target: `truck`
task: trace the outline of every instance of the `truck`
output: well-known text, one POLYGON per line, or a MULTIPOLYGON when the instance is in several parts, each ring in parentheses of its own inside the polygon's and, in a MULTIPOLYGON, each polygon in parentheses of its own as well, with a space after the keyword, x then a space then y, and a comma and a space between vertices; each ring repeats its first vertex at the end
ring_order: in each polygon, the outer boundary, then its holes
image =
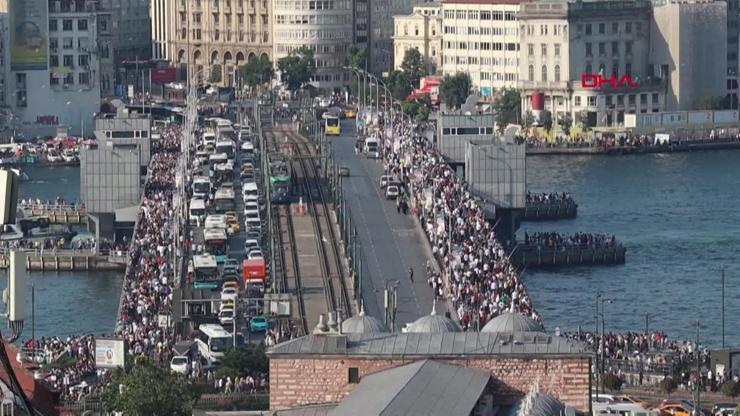
POLYGON ((245 286, 248 281, 259 280, 264 284, 266 277, 266 272, 265 263, 264 259, 260 258, 253 259, 243 259, 242 275, 245 286))

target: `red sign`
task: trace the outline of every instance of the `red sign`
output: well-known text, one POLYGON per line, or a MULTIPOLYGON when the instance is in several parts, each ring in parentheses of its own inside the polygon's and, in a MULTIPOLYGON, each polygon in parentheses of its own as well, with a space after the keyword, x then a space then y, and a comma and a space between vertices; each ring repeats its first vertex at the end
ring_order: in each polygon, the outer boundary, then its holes
POLYGON ((161 68, 159 69, 150 69, 151 82, 155 83, 164 84, 168 83, 175 82, 176 78, 176 68, 161 68))
POLYGON ((604 84, 608 84, 614 89, 621 88, 626 85, 630 88, 637 88, 636 84, 629 75, 624 75, 620 78, 617 78, 616 75, 612 75, 611 77, 607 78, 599 74, 588 74, 584 73, 582 76, 582 87, 589 89, 597 89, 602 88, 604 84))

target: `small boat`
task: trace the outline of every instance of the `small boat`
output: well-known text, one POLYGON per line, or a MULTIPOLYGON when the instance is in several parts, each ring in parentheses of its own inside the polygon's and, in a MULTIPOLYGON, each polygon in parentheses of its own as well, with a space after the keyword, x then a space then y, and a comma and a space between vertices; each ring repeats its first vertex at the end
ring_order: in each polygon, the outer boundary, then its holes
POLYGON ((54 149, 52 149, 47 152, 47 158, 48 162, 52 163, 56 163, 64 161, 62 157, 58 151, 54 149))
POLYGON ((77 233, 67 226, 59 224, 52 224, 47 227, 34 227, 27 231, 27 236, 26 238, 31 240, 53 238, 57 239, 60 238, 70 241, 77 233))
POLYGON ((62 157, 65 162, 75 162, 78 160, 76 155, 73 149, 71 148, 66 148, 62 153, 62 157))

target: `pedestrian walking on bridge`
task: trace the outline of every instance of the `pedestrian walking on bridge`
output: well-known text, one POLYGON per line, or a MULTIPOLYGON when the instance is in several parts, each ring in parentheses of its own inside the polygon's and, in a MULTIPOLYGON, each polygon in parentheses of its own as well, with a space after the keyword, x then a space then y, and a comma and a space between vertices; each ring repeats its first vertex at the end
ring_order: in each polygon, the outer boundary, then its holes
POLYGON ((410 267, 409 270, 409 278, 412 283, 414 282, 414 277, 413 279, 414 273, 413 267, 410 267))

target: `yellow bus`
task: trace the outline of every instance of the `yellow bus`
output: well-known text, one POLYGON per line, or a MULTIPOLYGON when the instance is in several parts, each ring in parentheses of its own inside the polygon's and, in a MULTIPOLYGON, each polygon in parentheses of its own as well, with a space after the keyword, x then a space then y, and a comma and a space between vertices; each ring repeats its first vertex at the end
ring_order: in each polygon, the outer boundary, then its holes
POLYGON ((332 116, 325 116, 325 134, 332 136, 339 136, 341 133, 341 125, 339 117, 331 115, 332 116))

